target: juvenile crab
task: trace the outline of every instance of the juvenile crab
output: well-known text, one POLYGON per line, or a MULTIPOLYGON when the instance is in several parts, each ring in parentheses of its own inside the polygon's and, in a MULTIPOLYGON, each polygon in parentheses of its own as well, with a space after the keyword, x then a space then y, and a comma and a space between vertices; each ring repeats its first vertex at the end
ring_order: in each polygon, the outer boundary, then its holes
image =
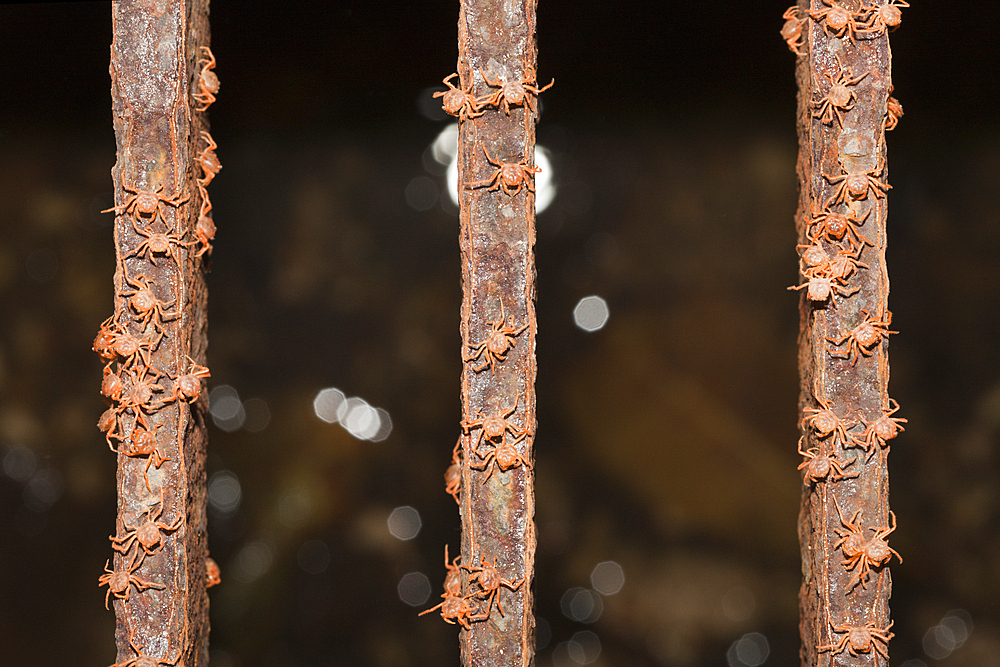
POLYGON ((220 85, 218 77, 213 70, 216 65, 216 59, 210 48, 202 45, 201 49, 206 53, 208 57, 199 59, 198 64, 204 64, 199 75, 198 84, 200 92, 192 95, 195 100, 202 103, 202 106, 196 110, 200 111, 205 111, 216 99, 215 94, 218 93, 220 85))
POLYGON ((144 477, 147 490, 151 492, 151 488, 148 478, 148 469, 154 464, 158 469, 164 462, 172 460, 162 454, 157 446, 156 434, 162 423, 155 423, 153 431, 149 430, 148 425, 143 414, 140 412, 133 427, 131 441, 127 448, 124 442, 118 451, 122 454, 129 457, 147 457, 147 462, 144 471, 144 477))
POLYGON ((175 401, 179 399, 191 403, 198 400, 201 394, 202 378, 212 377, 208 368, 195 363, 189 356, 185 356, 190 365, 187 371, 176 376, 168 374, 169 377, 174 380, 173 393, 165 402, 175 401))
POLYGON ((502 472, 522 464, 529 469, 533 468, 531 463, 519 453, 517 445, 525 440, 527 434, 522 434, 512 440, 502 440, 500 444, 484 455, 478 448, 474 451, 484 461, 479 465, 470 465, 472 469, 489 471, 483 480, 485 484, 497 466, 502 472))
POLYGON ((865 320, 850 332, 838 338, 827 337, 828 341, 838 347, 849 340, 849 346, 847 352, 829 350, 831 357, 851 359, 855 366, 860 356, 869 356, 873 353, 872 348, 880 341, 882 337, 897 333, 888 329, 892 316, 891 311, 886 311, 886 320, 882 321, 877 319, 865 310, 860 310, 865 316, 865 320))
POLYGON ((832 279, 844 282, 856 271, 860 268, 870 268, 867 264, 861 262, 850 252, 843 248, 830 262, 828 268, 829 275, 832 279))
POLYGON ((805 275, 817 271, 826 271, 830 262, 829 254, 827 252, 818 241, 813 241, 810 245, 800 244, 796 246, 796 250, 800 252, 800 272, 805 275))
POLYGON ((880 646, 878 642, 885 644, 895 636, 890 630, 894 622, 890 621, 889 625, 884 628, 878 628, 874 622, 870 622, 863 626, 847 625, 833 626, 833 630, 838 633, 848 633, 837 642, 829 645, 816 647, 818 652, 830 651, 834 654, 842 652, 846 649, 855 657, 860 653, 867 653, 873 650, 888 661, 887 647, 880 646))
POLYGON ((452 462, 446 470, 444 477, 446 484, 446 492, 454 497, 457 503, 460 503, 460 494, 462 481, 461 468, 461 464, 459 456, 463 436, 460 435, 457 443, 453 451, 452 462))
POLYGON ((857 471, 852 474, 844 473, 845 468, 855 463, 856 459, 845 462, 839 460, 827 454, 820 455, 816 447, 803 452, 802 445, 804 437, 800 437, 798 445, 798 453, 806 458, 798 467, 799 470, 806 469, 803 480, 805 485, 822 481, 829 478, 832 482, 851 477, 856 477, 861 473, 857 471))
POLYGON ((162 660, 150 656, 142 651, 134 642, 134 634, 137 626, 133 626, 129 636, 129 643, 137 655, 121 663, 116 663, 109 667, 156 667, 159 665, 176 665, 183 652, 179 650, 176 658, 172 661, 166 660, 162 660))
POLYGON ((853 254, 859 254, 864 245, 875 246, 870 240, 860 234, 856 227, 865 223, 871 212, 871 208, 868 208, 863 216, 859 217, 853 212, 848 215, 827 209, 817 212, 814 208, 812 216, 807 223, 807 234, 814 242, 825 240, 831 243, 837 243, 846 239, 849 248, 844 250, 853 254))
POLYGON ((519 400, 518 396, 513 407, 505 412, 498 412, 492 415, 484 415, 481 411, 477 411, 478 419, 460 422, 463 430, 467 435, 473 427, 482 427, 479 437, 473 446, 473 450, 478 450, 479 444, 485 435, 487 439, 495 444, 502 444, 506 431, 516 436, 529 433, 526 429, 519 429, 506 419, 516 411, 519 400))
POLYGON ((175 304, 177 299, 166 302, 159 300, 151 288, 155 283, 142 275, 133 279, 125 275, 125 282, 134 289, 121 291, 121 297, 130 297, 128 305, 138 316, 137 320, 140 325, 144 326, 151 321, 162 333, 162 321, 175 319, 179 316, 178 312, 165 313, 165 309, 175 304))
MULTIPOLYGON (((195 232, 199 243, 201 244, 201 248, 195 253, 195 257, 200 257, 205 253, 211 249, 211 242, 214 238, 216 233, 216 228, 213 219, 206 214, 211 208, 210 203, 207 210, 203 209, 196 224, 195 232)), ((207 192, 203 201, 208 202, 207 192)))
POLYGON ((166 203, 176 208, 188 200, 188 195, 181 198, 177 197, 169 199, 159 194, 164 188, 160 183, 154 191, 134 189, 123 185, 123 190, 132 194, 124 204, 100 211, 104 213, 115 211, 116 215, 127 214, 133 214, 133 226, 135 217, 146 219, 153 223, 157 216, 163 217, 160 211, 160 203, 166 203))
POLYGON ((849 439, 847 429, 855 425, 854 421, 848 422, 837 417, 826 400, 817 398, 817 400, 822 409, 808 408, 804 409, 804 415, 801 421, 801 426, 804 427, 808 424, 816 433, 818 438, 825 438, 834 432, 841 437, 841 443, 847 443, 849 439))
POLYGON ((843 119, 842 112, 851 110, 856 102, 855 93, 847 87, 853 86, 868 76, 869 72, 853 78, 850 69, 844 67, 837 59, 841 69, 839 77, 835 79, 824 71, 824 75, 830 82, 830 87, 826 95, 818 100, 812 102, 812 106, 817 110, 812 114, 824 124, 831 125, 835 117, 843 127, 843 119))
POLYGON ((900 25, 902 16, 899 7, 910 7, 909 3, 902 0, 888 0, 888 2, 863 7, 863 11, 871 13, 865 21, 865 27, 857 31, 862 33, 874 32, 878 33, 887 32, 895 29, 900 25))
POLYGON ((511 81, 491 80, 486 73, 482 72, 483 79, 491 86, 501 88, 497 92, 480 100, 483 104, 487 104, 498 108, 502 105, 506 114, 510 115, 510 106, 524 105, 534 112, 529 93, 538 95, 554 85, 554 79, 547 85, 542 88, 537 88, 535 69, 529 68, 524 79, 517 81, 511 81))
POLYGON ((128 601, 130 597, 131 585, 135 586, 140 592, 151 588, 161 590, 165 588, 165 584, 160 584, 142 579, 131 572, 136 568, 125 569, 123 558, 113 571, 109 566, 110 561, 106 562, 105 573, 99 577, 99 586, 108 585, 109 589, 106 595, 106 609, 109 609, 109 601, 112 594, 117 598, 128 601))
POLYGON ((896 529, 896 520, 893 512, 889 512, 892 527, 878 528, 869 528, 876 533, 869 539, 865 539, 866 532, 857 523, 863 510, 856 511, 849 522, 845 520, 840 510, 839 503, 835 503, 841 522, 847 530, 833 529, 841 538, 833 545, 834 549, 842 546, 845 559, 842 563, 848 570, 857 569, 848 586, 849 590, 860 583, 864 589, 871 569, 883 565, 894 555, 902 562, 900 555, 886 543, 885 538, 896 529))
POLYGON ((888 402, 889 408, 883 411, 883 415, 878 419, 872 422, 862 419, 867 426, 860 443, 863 449, 867 450, 877 444, 882 447, 886 446, 886 441, 896 437, 899 432, 905 430, 900 424, 908 421, 904 418, 891 417, 900 409, 897 401, 889 397, 888 402))
POLYGON ((222 166, 215 152, 218 147, 216 143, 207 131, 202 131, 201 136, 205 139, 208 144, 196 158, 203 170, 203 178, 197 179, 200 186, 207 186, 214 178, 221 169, 222 166))
POLYGON ((175 531, 183 522, 183 516, 179 515, 171 525, 157 520, 163 509, 163 492, 161 488, 160 501, 146 511, 146 520, 140 524, 132 525, 126 522, 122 522, 127 532, 110 537, 113 548, 124 556, 134 543, 138 546, 128 569, 135 570, 143 561, 145 556, 154 554, 156 550, 162 543, 162 533, 175 531))
POLYGON ((815 21, 824 21, 824 27, 826 31, 831 32, 837 37, 842 38, 846 35, 853 45, 855 41, 855 34, 859 32, 858 19, 863 19, 863 14, 852 12, 830 0, 822 0, 823 4, 827 5, 827 8, 812 10, 808 12, 815 21))
POLYGON ((93 344, 93 349, 103 361, 111 361, 115 359, 114 343, 117 336, 120 331, 119 325, 114 322, 115 316, 113 315, 102 323, 93 344))
POLYGON ((143 241, 131 252, 126 257, 135 256, 147 259, 156 266, 155 255, 168 255, 175 263, 181 264, 176 250, 181 247, 189 247, 196 242, 183 240, 187 233, 186 230, 180 234, 173 232, 159 232, 151 230, 151 225, 140 229, 133 218, 132 224, 137 234, 143 237, 143 241))
MULTIPOLYGON (((481 589, 470 595, 488 601, 486 605, 486 611, 478 615, 484 618, 488 618, 498 591, 502 586, 508 588, 512 591, 516 591, 524 582, 523 578, 517 581, 510 581, 502 578, 497 568, 498 557, 494 557, 494 562, 491 566, 487 561, 485 554, 481 554, 481 564, 477 566, 471 566, 461 565, 460 567, 470 572, 469 585, 477 584, 481 589)), ((503 615, 503 611, 499 601, 496 601, 496 605, 501 615, 503 615)))
POLYGON ((899 101, 891 95, 887 99, 887 109, 885 123, 885 130, 890 131, 896 127, 901 116, 904 115, 903 108, 899 101))
POLYGON ((873 193, 876 198, 884 198, 887 191, 891 186, 877 179, 875 174, 881 174, 884 169, 885 161, 884 157, 880 157, 875 168, 866 171, 860 168, 856 171, 844 173, 836 177, 823 173, 824 178, 832 185, 839 183, 834 192, 823 207, 828 208, 831 203, 847 202, 851 200, 862 200, 867 199, 869 191, 873 193))
POLYGON ((105 433, 107 442, 110 450, 116 454, 118 450, 113 445, 112 440, 122 441, 125 438, 121 432, 121 424, 119 418, 121 408, 109 407, 101 416, 97 424, 99 430, 105 433))
POLYGON ((103 368, 103 378, 101 388, 101 394, 113 401, 120 401, 124 386, 120 376, 111 370, 111 364, 109 363, 103 368))
POLYGON ((533 176, 542 170, 536 165, 529 166, 527 156, 518 163, 502 163, 492 158, 485 146, 481 144, 483 150, 489 162, 498 167, 493 176, 487 179, 467 183, 465 188, 472 189, 488 186, 487 191, 502 188, 507 195, 512 197, 520 192, 522 187, 526 187, 530 192, 534 193, 533 176))
POLYGON ((803 54, 800 49, 802 45, 802 33, 805 22, 805 18, 799 18, 798 9, 798 5, 793 5, 786 10, 781 17, 786 20, 780 31, 781 36, 786 42, 790 50, 798 56, 802 56, 803 54))
POLYGON ((517 329, 507 325, 502 298, 500 302, 501 316, 498 320, 485 322, 491 329, 485 340, 478 345, 469 345, 473 353, 463 360, 467 363, 471 362, 483 355, 484 363, 472 369, 476 374, 488 367, 494 372, 496 363, 504 361, 509 349, 515 346, 515 338, 528 328, 527 324, 517 329))
MULTIPOLYGON (((122 403, 122 408, 130 408, 138 414, 140 411, 151 412, 161 407, 162 403, 156 406, 152 402, 153 392, 163 392, 163 386, 155 383, 151 380, 146 379, 146 368, 142 373, 130 374, 131 386, 122 403)), ((160 371, 147 366, 147 369, 161 375, 160 371)))
POLYGON ((222 583, 221 570, 216 561, 212 558, 206 556, 206 589, 222 583))
POLYGON ((483 115, 486 111, 480 111, 478 102, 471 92, 471 83, 468 90, 457 88, 449 81, 459 76, 457 72, 442 79, 448 90, 435 92, 433 98, 442 97, 442 107, 445 112, 462 120, 469 118, 473 118, 483 115))
POLYGON ((812 301, 819 302, 825 302, 830 298, 831 294, 835 294, 846 297, 853 295, 859 291, 860 287, 849 290, 843 285, 831 276, 817 271, 809 274, 807 282, 799 285, 794 285, 787 288, 789 290, 799 290, 807 288, 807 298, 812 301))
POLYGON ((471 612, 475 609, 470 605, 468 596, 462 596, 447 593, 441 596, 445 599, 436 605, 418 614, 420 616, 427 614, 440 608, 442 617, 447 623, 454 624, 461 624, 466 630, 471 629, 470 622, 485 620, 488 616, 478 615, 473 615, 471 612))

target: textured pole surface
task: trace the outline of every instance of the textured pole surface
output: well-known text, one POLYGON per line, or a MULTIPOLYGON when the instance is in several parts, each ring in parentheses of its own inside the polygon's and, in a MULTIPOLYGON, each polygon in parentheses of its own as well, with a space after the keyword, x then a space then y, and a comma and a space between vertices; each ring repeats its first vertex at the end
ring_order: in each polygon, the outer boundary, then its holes
POLYGON ((895 403, 889 399, 887 345, 891 316, 888 307, 889 282, 886 266, 887 177, 885 131, 893 127, 902 111, 891 97, 890 55, 885 18, 891 22, 896 5, 870 5, 856 1, 831 3, 803 0, 786 12, 782 35, 799 54, 797 67, 800 201, 796 220, 802 276, 800 311, 800 403, 803 492, 799 526, 803 573, 800 603, 803 665, 864 664, 887 665, 891 623, 888 603, 892 588, 888 562, 897 556, 887 544, 896 520, 888 508, 888 443, 900 428, 895 403))
POLYGON ((481 115, 463 114, 460 126, 459 163, 460 233, 463 278, 462 331, 464 369, 462 374, 463 440, 461 509, 463 530, 462 559, 468 593, 477 607, 472 615, 487 616, 460 633, 463 665, 526 666, 533 663, 534 625, 531 589, 535 548, 533 449, 535 426, 535 351, 534 178, 535 72, 535 0, 462 0, 459 21, 459 87, 481 102, 481 115), (491 437, 492 416, 507 419, 502 435, 491 437), (511 83, 528 85, 521 101, 511 83), (496 573, 479 569, 496 563, 496 573), (512 346, 494 355, 504 345, 499 335, 512 346), (495 345, 480 347, 492 337, 495 345), (488 580, 493 573, 503 582, 488 580), (495 594, 486 592, 496 583, 495 594))
POLYGON ((111 50, 112 97, 118 161, 112 171, 116 199, 114 237, 117 261, 114 279, 115 313, 102 330, 112 340, 103 388, 116 422, 108 427, 109 442, 118 452, 118 526, 112 541, 113 559, 108 584, 117 617, 117 663, 147 664, 147 657, 164 664, 208 665, 208 600, 206 592, 205 396, 206 298, 204 254, 199 257, 198 220, 206 210, 203 171, 205 118, 198 97, 208 42, 208 0, 167 0, 157 3, 122 0, 112 3, 113 39, 111 50), (138 351, 129 355, 128 337, 138 340, 138 351))

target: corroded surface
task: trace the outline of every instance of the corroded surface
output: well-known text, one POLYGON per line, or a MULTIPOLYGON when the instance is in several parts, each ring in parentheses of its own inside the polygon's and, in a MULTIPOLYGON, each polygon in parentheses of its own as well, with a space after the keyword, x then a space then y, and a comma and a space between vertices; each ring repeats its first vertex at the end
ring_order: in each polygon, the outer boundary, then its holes
MULTIPOLYGON (((207 400, 202 379, 201 397, 191 403, 176 396, 176 378, 205 362, 206 340, 204 258, 196 258, 197 247, 192 243, 202 199, 196 184, 197 172, 193 158, 199 151, 205 115, 193 112, 190 91, 197 72, 198 48, 208 40, 207 0, 162 0, 158 2, 121 1, 112 4, 114 40, 111 49, 112 100, 118 159, 113 171, 118 209, 114 231, 116 253, 114 326, 150 343, 148 358, 118 359, 108 366, 123 379, 126 396, 136 380, 144 377, 155 383, 148 401, 129 404, 128 400, 112 402, 120 414, 120 440, 118 444, 118 537, 123 536, 123 526, 136 526, 158 511, 157 520, 176 529, 161 531, 161 544, 146 551, 133 574, 163 587, 141 591, 133 588, 127 600, 113 598, 117 621, 117 661, 121 664, 142 654, 170 664, 207 665, 208 605, 206 592, 205 419, 207 400), (130 301, 138 280, 146 280, 165 316, 141 318, 130 301), (142 421, 154 435, 156 449, 164 461, 158 466, 148 456, 135 455, 133 436, 142 421), (126 209, 135 192, 155 192, 162 200, 155 215, 141 214, 138 205, 126 209), (162 233, 173 239, 166 253, 148 245, 149 234, 162 233)), ((114 552, 115 568, 136 562, 138 543, 114 552)))
MULTIPOLYGON (((463 266, 462 351, 463 359, 492 331, 489 323, 501 320, 501 305, 508 325, 516 330, 527 325, 503 360, 477 372, 478 362, 465 363, 462 376, 463 420, 468 421, 516 408, 507 420, 529 433, 518 445, 519 453, 532 465, 535 427, 535 336, 534 195, 527 186, 534 175, 523 172, 526 181, 521 189, 470 185, 495 177, 499 163, 533 166, 535 114, 523 104, 511 106, 508 113, 498 106, 489 106, 481 116, 461 120, 459 153, 460 239, 463 266)), ((496 602, 503 605, 502 616, 494 605, 488 619, 472 623, 461 635, 462 660, 465 665, 532 665, 534 647, 531 587, 535 548, 533 471, 523 464, 504 470, 476 470, 482 459, 469 451, 479 433, 471 429, 464 446, 461 510, 463 526, 462 563, 472 566, 496 558, 499 575, 510 582, 524 581, 515 591, 503 585, 496 594, 496 602)), ((463 0, 459 23, 459 87, 482 100, 499 90, 485 81, 519 81, 532 78, 536 59, 534 1, 463 0)))
MULTIPOLYGON (((891 90, 889 41, 884 31, 863 31, 870 12, 859 2, 836 3, 851 12, 862 32, 838 34, 826 24, 833 4, 800 1, 796 15, 802 22, 803 42, 797 68, 800 196, 797 225, 800 248, 818 243, 831 258, 848 249, 860 264, 850 276, 839 282, 846 290, 821 301, 800 297, 800 415, 805 419, 828 406, 844 425, 846 438, 835 433, 823 436, 808 420, 802 424, 803 450, 834 457, 844 468, 844 474, 804 482, 799 527, 803 572, 800 600, 803 665, 888 664, 877 649, 888 652, 888 644, 875 637, 871 646, 852 658, 845 626, 859 626, 882 632, 889 627, 890 572, 884 561, 861 578, 862 563, 846 563, 844 536, 850 531, 846 525, 859 512, 857 523, 866 538, 891 525, 888 504, 887 442, 875 442, 866 450, 862 443, 869 428, 890 406, 888 394, 887 334, 869 347, 851 349, 851 340, 835 343, 869 318, 887 322, 889 284, 885 261, 887 201, 877 183, 887 183, 885 131, 891 90), (853 228, 872 244, 821 237, 814 220, 825 212, 842 213, 854 219, 853 228), (853 100, 824 116, 823 100, 838 80, 846 81, 853 100), (862 171, 876 180, 862 197, 841 189, 844 175, 862 171)), ((811 270, 802 268, 807 279, 811 270)))

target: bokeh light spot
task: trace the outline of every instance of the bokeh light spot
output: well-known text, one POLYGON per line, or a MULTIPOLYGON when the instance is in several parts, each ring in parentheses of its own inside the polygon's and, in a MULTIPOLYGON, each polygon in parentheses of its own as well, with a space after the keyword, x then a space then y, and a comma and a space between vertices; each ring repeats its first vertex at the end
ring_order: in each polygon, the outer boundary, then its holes
POLYGON ((572 620, 583 623, 592 623, 599 619, 603 611, 603 602, 600 596, 591 590, 575 587, 566 591, 561 599, 560 605, 563 615, 572 620))
POLYGON ((390 514, 387 521, 389 532, 395 537, 400 540, 406 541, 415 538, 419 533, 422 526, 422 522, 418 511, 412 507, 408 506, 402 506, 394 509, 390 514))
POLYGON ((427 576, 421 572, 411 572, 401 577, 397 587, 398 594, 401 601, 412 607, 416 607, 425 604, 431 594, 431 585, 427 576))
POLYGON ((594 590, 602 595, 607 596, 613 595, 619 592, 623 586, 625 581, 623 569, 619 564, 613 561, 605 561, 595 566, 591 574, 591 582, 594 590))
POLYGON ((609 317, 609 311, 607 303, 604 299, 598 296, 589 296, 580 300, 574 309, 573 314, 575 324, 580 328, 586 331, 594 331, 599 330, 604 327, 609 317))
POLYGON ((339 390, 331 387, 323 389, 317 394, 313 402, 314 411, 317 417, 328 423, 337 423, 339 420, 338 413, 341 405, 346 399, 345 395, 339 390))
POLYGON ((727 664, 731 667, 757 667, 765 662, 769 654, 769 645, 765 636, 760 633, 752 632, 744 635, 731 645, 727 653, 727 664))
POLYGON ((239 508, 241 501, 241 485, 236 475, 229 471, 219 471, 212 476, 208 485, 208 498, 210 506, 213 510, 223 515, 231 515, 239 508))

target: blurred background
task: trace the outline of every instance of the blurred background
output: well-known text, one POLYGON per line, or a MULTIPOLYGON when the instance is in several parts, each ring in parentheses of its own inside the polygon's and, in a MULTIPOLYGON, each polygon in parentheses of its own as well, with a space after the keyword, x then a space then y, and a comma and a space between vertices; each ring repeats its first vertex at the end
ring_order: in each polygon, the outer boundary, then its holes
MULTIPOLYGON (((794 57, 779 36, 783 3, 626 3, 544 0, 538 7, 539 82, 557 81, 542 97, 537 137, 548 187, 539 182, 538 269, 537 605, 538 665, 792 665, 798 662, 797 395, 797 284, 794 57)), ((456 129, 430 96, 456 67, 456 1, 215 4, 210 17, 221 91, 209 114, 223 169, 210 188, 218 227, 209 279, 211 425, 209 458, 210 550, 222 568, 223 584, 211 590, 212 667, 346 664, 397 667, 458 664, 457 630, 436 615, 416 616, 440 599, 444 544, 459 548, 459 518, 442 479, 459 429, 460 287, 457 213, 446 178, 456 129)), ((116 159, 110 107, 108 2, 0 5, 1 70, 8 100, 0 109, 0 486, 0 641, 3 665, 109 664, 115 660, 113 621, 98 585, 115 520, 114 460, 94 424, 104 407, 92 337, 112 308, 113 245, 111 169, 116 159)), ((893 82, 906 114, 889 137, 890 273, 893 320, 891 393, 909 421, 890 458, 891 501, 899 526, 890 542, 906 560, 893 566, 893 665, 995 665, 1000 649, 998 278, 1000 129, 995 106, 997 42, 991 23, 952 3, 914 2, 893 38, 893 82)))

